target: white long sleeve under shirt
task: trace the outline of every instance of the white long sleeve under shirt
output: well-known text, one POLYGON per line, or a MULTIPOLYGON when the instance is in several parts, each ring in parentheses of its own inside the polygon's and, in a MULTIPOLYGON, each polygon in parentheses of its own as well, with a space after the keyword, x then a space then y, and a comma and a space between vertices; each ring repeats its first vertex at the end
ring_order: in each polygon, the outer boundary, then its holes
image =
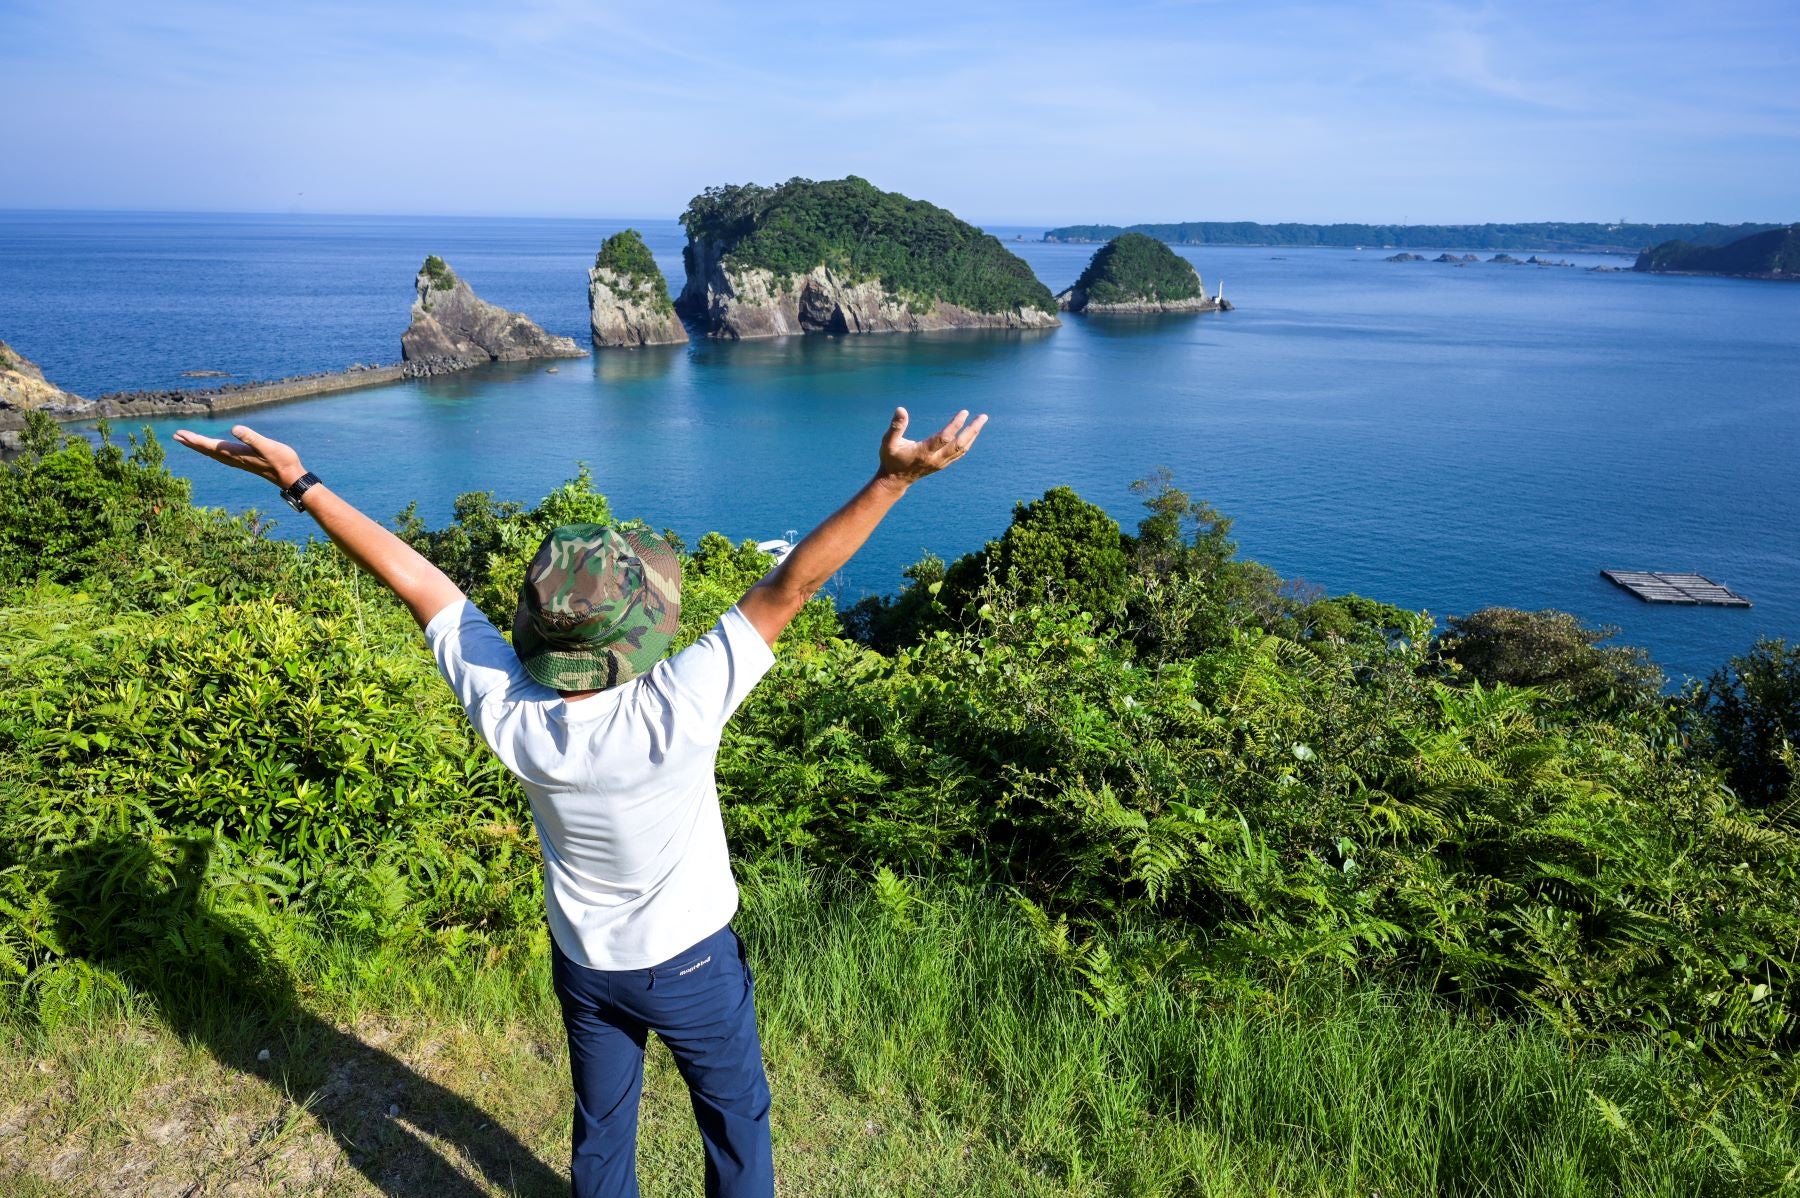
POLYGON ((717 749, 725 723, 775 660, 768 644, 737 608, 731 608, 707 635, 630 682, 572 702, 529 677, 510 644, 474 605, 464 599, 436 614, 425 627, 426 640, 443 674, 484 741, 525 787, 543 852, 549 927, 558 946, 574 962, 597 970, 640 969, 659 963, 726 925, 737 910, 738 893, 729 863, 714 774, 717 749))

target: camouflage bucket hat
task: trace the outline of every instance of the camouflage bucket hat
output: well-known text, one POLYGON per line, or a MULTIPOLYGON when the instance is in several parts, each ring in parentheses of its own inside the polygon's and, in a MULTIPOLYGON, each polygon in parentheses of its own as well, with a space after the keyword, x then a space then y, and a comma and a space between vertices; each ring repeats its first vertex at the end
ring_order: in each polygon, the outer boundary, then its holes
POLYGON ((652 534, 618 530, 595 523, 560 526, 547 535, 527 569, 513 625, 513 647, 530 675, 542 684, 558 690, 592 690, 610 688, 644 674, 665 655, 679 627, 680 561, 667 543, 652 534))

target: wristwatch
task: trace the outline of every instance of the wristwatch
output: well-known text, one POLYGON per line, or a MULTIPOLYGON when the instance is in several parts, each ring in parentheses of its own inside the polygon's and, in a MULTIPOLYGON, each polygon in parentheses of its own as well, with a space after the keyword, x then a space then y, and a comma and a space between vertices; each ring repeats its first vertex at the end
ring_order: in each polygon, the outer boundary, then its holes
POLYGON ((304 512, 303 497, 306 492, 315 486, 320 485, 322 480, 315 474, 309 471, 280 491, 280 497, 297 512, 304 512))

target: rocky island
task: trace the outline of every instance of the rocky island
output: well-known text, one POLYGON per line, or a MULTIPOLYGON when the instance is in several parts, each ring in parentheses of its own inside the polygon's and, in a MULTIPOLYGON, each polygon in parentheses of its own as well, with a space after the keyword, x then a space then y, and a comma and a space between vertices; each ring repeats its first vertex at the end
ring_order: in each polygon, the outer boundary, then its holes
POLYGON ((1056 303, 1026 263, 991 236, 931 204, 882 190, 852 175, 844 179, 819 182, 796 178, 774 188, 749 184, 712 187, 692 200, 681 218, 689 239, 683 253, 687 279, 675 307, 699 329, 711 337, 745 339, 813 333, 848 334, 975 328, 1035 329, 1057 326, 1056 303))
POLYGON ((1639 272, 1718 275, 1741 278, 1771 280, 1800 280, 1800 223, 1746 236, 1723 245, 1698 245, 1679 240, 1665 242, 1641 252, 1632 269, 1639 272))
POLYGON ((50 384, 39 367, 5 342, 0 340, 0 451, 18 450, 27 411, 41 411, 58 420, 77 419, 94 414, 95 405, 90 401, 50 384))
POLYGON ((589 273, 589 305, 592 343, 596 348, 681 344, 688 340, 687 332, 675 312, 663 274, 637 231, 629 228, 605 240, 589 273))
POLYGON ((581 357, 587 353, 571 338, 552 335, 523 315, 480 300, 471 289, 439 256, 428 256, 415 279, 416 298, 411 311, 411 324, 402 336, 402 355, 404 362, 422 362, 457 370, 494 361, 519 361, 548 358, 581 357))
POLYGON ((1123 233, 1096 252, 1075 284, 1056 297, 1059 308, 1080 313, 1168 313, 1230 310, 1231 306, 1223 297, 1222 284, 1217 298, 1207 298, 1200 276, 1191 263, 1173 252, 1165 243, 1140 233, 1123 233))

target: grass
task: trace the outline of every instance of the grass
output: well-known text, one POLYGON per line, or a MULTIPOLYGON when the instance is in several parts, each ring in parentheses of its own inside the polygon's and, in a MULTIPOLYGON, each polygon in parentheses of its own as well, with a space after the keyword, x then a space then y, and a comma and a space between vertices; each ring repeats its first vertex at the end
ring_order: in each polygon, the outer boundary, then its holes
MULTIPOLYGON (((1151 978, 1117 1018, 1096 1017, 1002 896, 921 885, 901 904, 854 883, 779 866, 750 872, 739 926, 751 950, 775 1103, 777 1165, 787 1194, 1156 1195, 1548 1195, 1757 1193, 1793 1190, 1796 1141, 1790 1113, 1719 1095, 1710 1123, 1676 1109, 1696 1092, 1647 1045, 1575 1051, 1540 1023, 1481 1023, 1451 1013, 1428 994, 1298 987, 1281 998, 1207 992, 1173 978, 1151 978)), ((302 930, 283 934, 277 948, 297 988, 286 1010, 257 997, 257 985, 191 992, 98 982, 54 1008, 49 1019, 0 1031, 0 1191, 10 1194, 546 1194, 563 1192, 570 1101, 566 1056, 539 933, 521 936, 503 960, 470 962, 320 939, 302 930)), ((684 1091, 665 1052, 651 1055, 639 1160, 647 1194, 699 1194, 701 1162, 684 1091)))

